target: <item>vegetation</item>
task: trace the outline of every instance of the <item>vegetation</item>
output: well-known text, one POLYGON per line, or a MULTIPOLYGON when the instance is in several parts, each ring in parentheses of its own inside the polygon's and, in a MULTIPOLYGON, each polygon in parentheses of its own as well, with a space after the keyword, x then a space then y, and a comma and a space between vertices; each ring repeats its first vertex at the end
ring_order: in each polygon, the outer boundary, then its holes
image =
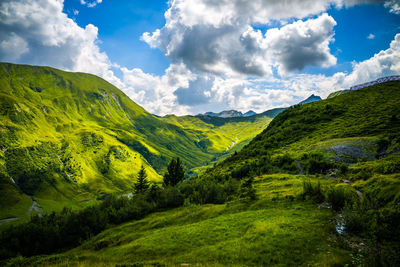
MULTIPOLYGON (((33 215, 28 223, 16 224, 0 233, 0 253, 3 265, 146 265, 169 266, 186 264, 223 266, 230 265, 269 266, 273 265, 356 266, 399 266, 400 170, 400 82, 389 82, 341 94, 323 101, 291 107, 277 115, 265 130, 251 141, 241 142, 242 150, 226 154, 223 161, 217 161, 200 175, 185 175, 184 169, 189 170, 199 162, 210 162, 211 152, 222 151, 217 140, 222 144, 228 139, 221 130, 244 127, 245 121, 236 120, 228 121, 204 117, 175 117, 157 118, 138 109, 137 114, 126 109, 116 112, 123 101, 122 95, 113 103, 112 89, 92 89, 87 92, 88 100, 100 102, 78 122, 67 117, 78 109, 85 110, 84 106, 46 102, 47 111, 60 112, 65 115, 46 119, 46 125, 66 124, 55 132, 49 129, 37 143, 23 131, 28 124, 35 131, 41 131, 41 127, 34 126, 41 111, 33 112, 37 107, 23 101, 14 101, 29 85, 14 86, 14 93, 2 94, 2 114, 7 118, 1 132, 6 149, 0 150, 0 180, 2 192, 12 192, 12 201, 23 203, 23 195, 34 194, 35 198, 60 194, 53 191, 66 192, 58 205, 70 196, 82 195, 81 199, 100 195, 99 200, 85 208, 33 215), (163 186, 158 175, 152 176, 153 170, 146 161, 165 172, 163 186), (110 115, 116 118, 128 114, 130 126, 122 118, 118 125, 108 119, 101 119, 110 115), (121 192, 135 190, 131 197, 124 196, 121 192), (133 184, 132 173, 138 173, 138 179, 133 184), (147 184, 147 173, 153 183, 147 184), (19 163, 23 157, 27 164, 19 163), (103 113, 94 112, 100 107, 103 113)), ((47 69, 51 74, 47 85, 37 82, 29 88, 32 99, 52 88, 48 84, 57 84, 75 93, 80 91, 62 75, 74 75, 47 69)), ((261 117, 252 118, 255 125, 261 117)), ((9 65, 2 69, 13 72, 9 65)))

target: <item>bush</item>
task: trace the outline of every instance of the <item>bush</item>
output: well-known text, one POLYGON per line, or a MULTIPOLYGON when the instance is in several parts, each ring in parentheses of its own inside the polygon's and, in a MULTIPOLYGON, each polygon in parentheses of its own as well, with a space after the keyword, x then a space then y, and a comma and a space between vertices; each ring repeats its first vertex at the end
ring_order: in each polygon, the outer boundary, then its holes
POLYGON ((332 187, 328 190, 326 194, 326 198, 329 204, 331 205, 332 209, 338 212, 344 208, 346 204, 350 205, 355 202, 356 198, 357 200, 357 195, 354 191, 350 191, 350 190, 343 186, 339 186, 335 187, 332 187))
POLYGON ((311 174, 323 174, 325 173, 334 166, 324 154, 316 152, 312 152, 314 153, 308 153, 303 155, 301 159, 301 163, 306 173, 311 174))
POLYGON ((273 159, 272 164, 277 167, 281 170, 288 171, 292 173, 294 173, 298 172, 298 168, 295 160, 288 155, 286 154, 284 155, 280 155, 273 159))
POLYGON ((318 184, 313 185, 310 180, 306 181, 303 181, 303 189, 302 198, 303 200, 307 199, 311 199, 316 202, 319 203, 323 202, 324 200, 325 199, 321 189, 320 182, 319 180, 317 183, 318 184))

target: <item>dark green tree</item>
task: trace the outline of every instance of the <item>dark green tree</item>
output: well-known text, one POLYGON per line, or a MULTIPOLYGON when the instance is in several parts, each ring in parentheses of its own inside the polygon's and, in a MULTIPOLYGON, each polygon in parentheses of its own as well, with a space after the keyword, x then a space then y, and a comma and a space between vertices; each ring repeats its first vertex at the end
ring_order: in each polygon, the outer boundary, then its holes
POLYGON ((134 190, 136 194, 142 193, 146 191, 149 187, 149 183, 147 179, 147 174, 143 165, 142 165, 140 170, 138 174, 138 178, 135 184, 134 185, 134 190))
POLYGON ((167 172, 164 176, 164 184, 168 186, 169 185, 174 186, 184 179, 185 174, 182 162, 178 156, 176 159, 172 159, 167 168, 167 172))
POLYGON ((255 190, 253 187, 253 180, 255 180, 251 177, 249 178, 243 179, 240 185, 239 190, 239 197, 248 200, 254 200, 256 199, 256 195, 255 190))

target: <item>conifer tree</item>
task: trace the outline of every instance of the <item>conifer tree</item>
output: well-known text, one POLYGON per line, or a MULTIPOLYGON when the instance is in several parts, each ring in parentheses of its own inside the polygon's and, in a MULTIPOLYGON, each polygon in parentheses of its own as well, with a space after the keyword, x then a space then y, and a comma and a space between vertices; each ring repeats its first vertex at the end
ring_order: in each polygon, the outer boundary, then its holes
POLYGON ((142 193, 146 191, 149 187, 149 183, 147 179, 147 174, 143 165, 142 165, 140 170, 138 174, 138 178, 135 184, 134 185, 134 190, 136 194, 142 193))
POLYGON ((168 186, 169 185, 174 186, 184 179, 185 174, 184 171, 183 165, 181 160, 178 156, 176 159, 172 159, 167 168, 167 172, 164 176, 164 184, 168 186))

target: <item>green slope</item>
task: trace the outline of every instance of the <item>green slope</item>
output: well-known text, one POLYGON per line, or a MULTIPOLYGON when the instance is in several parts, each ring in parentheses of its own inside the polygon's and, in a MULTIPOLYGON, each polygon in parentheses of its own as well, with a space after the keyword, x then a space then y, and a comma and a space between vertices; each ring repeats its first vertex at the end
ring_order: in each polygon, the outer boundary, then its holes
POLYGON ((270 121, 269 117, 263 116, 239 122, 226 121, 224 126, 216 126, 206 123, 195 117, 170 117, 160 118, 152 115, 136 104, 118 89, 102 79, 90 74, 66 72, 51 68, 0 63, 0 171, 1 195, 6 197, 0 199, 0 219, 23 215, 32 203, 27 195, 33 195, 45 210, 60 209, 64 204, 78 208, 89 201, 106 193, 121 192, 131 189, 141 164, 145 165, 150 179, 155 182, 161 182, 161 175, 171 158, 178 156, 182 158, 187 170, 204 165, 232 151, 232 143, 237 142, 240 147, 261 131, 270 121))

